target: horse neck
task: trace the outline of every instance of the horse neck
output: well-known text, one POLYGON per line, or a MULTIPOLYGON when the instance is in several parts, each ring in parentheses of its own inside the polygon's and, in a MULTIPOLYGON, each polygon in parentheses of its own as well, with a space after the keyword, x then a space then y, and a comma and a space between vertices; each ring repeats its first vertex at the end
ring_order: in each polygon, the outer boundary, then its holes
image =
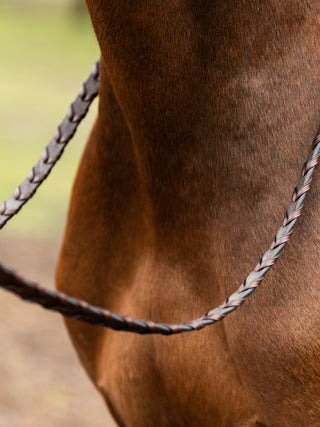
MULTIPOLYGON (((140 187, 149 210, 152 226, 166 248, 172 247, 173 235, 180 245, 199 248, 205 242, 212 242, 212 232, 223 222, 228 227, 233 224, 243 229, 261 213, 262 203, 273 205, 279 202, 282 210, 282 200, 289 195, 303 160, 301 147, 305 155, 317 127, 319 118, 314 106, 320 81, 315 72, 320 53, 315 50, 314 33, 319 30, 306 3, 287 1, 275 6, 272 2, 259 2, 259 7, 249 2, 226 2, 213 4, 202 1, 188 7, 182 2, 171 2, 155 11, 155 6, 139 10, 137 5, 130 10, 120 4, 114 14, 111 6, 105 6, 103 20, 99 9, 91 10, 92 17, 102 49, 102 93, 109 90, 110 84, 123 116, 121 120, 129 132, 140 187), (283 164, 288 168, 284 174, 283 164)), ((102 96, 100 103, 100 123, 104 123, 109 110, 107 97, 102 96)), ((109 142, 101 140, 107 149, 109 142)))

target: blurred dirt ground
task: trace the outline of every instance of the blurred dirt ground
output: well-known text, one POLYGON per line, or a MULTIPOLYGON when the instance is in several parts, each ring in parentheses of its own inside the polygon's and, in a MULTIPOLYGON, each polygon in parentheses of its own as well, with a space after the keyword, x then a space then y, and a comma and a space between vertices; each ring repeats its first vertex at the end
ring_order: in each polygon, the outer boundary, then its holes
MULTIPOLYGON (((0 126, 1 132, 0 155, 0 203, 9 196, 18 183, 22 181, 43 150, 44 145, 49 141, 56 127, 99 54, 99 50, 83 0, 0 0, 0 52, 1 56, 0 73, 0 126), (79 5, 84 12, 81 16, 76 11, 79 5)), ((114 425, 100 396, 88 379, 75 354, 60 315, 45 311, 41 308, 24 302, 0 289, 0 427, 102 427, 110 427, 114 425)), ((53 287, 55 269, 71 185, 83 144, 96 116, 94 108, 90 116, 81 127, 73 144, 68 148, 60 165, 56 166, 53 175, 36 196, 22 211, 0 234, 0 260, 13 267, 22 274, 48 287, 53 287)))
MULTIPOLYGON (((0 426, 13 427, 43 427, 44 425, 52 427, 101 427, 115 427, 101 398, 87 377, 78 360, 68 337, 60 315, 46 311, 30 303, 26 303, 0 289, 0 355, 0 426)), ((27 277, 47 286, 53 287, 55 265, 59 249, 59 240, 46 240, 18 237, 3 230, 0 242, 0 260, 12 266, 27 277)))

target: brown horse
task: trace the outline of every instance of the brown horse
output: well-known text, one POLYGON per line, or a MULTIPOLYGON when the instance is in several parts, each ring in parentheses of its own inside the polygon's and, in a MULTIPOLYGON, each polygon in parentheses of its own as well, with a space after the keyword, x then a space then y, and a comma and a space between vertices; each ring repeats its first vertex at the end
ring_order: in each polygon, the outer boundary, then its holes
MULTIPOLYGON (((102 52, 99 114, 83 157, 74 187, 65 237, 57 272, 57 288, 96 304, 133 317, 175 322, 197 317, 217 305, 237 287, 269 244, 279 222, 320 121, 320 5, 318 1, 286 0, 171 0, 157 1, 88 0, 87 4, 102 52)), ((291 427, 320 426, 320 400, 319 289, 320 182, 317 173, 303 216, 288 247, 262 286, 242 308, 223 322, 200 332, 169 337, 153 336, 143 337, 67 321, 71 338, 84 366, 106 401, 120 427, 174 426, 287 426, 291 427)))

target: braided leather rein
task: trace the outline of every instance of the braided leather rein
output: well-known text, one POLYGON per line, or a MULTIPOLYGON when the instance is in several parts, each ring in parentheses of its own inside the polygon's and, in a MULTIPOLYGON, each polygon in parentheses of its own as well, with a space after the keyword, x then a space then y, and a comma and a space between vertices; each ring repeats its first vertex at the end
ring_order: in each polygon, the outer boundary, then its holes
MULTIPOLYGON (((229 314, 238 308, 254 291, 260 284, 267 273, 276 262, 282 250, 288 241, 299 216, 302 212, 304 199, 310 187, 313 172, 319 160, 320 152, 320 129, 314 139, 310 153, 302 169, 301 176, 297 185, 294 189, 291 202, 286 211, 284 219, 282 224, 276 233, 270 246, 253 270, 242 283, 240 287, 219 306, 195 320, 174 324, 156 323, 152 321, 139 320, 117 314, 103 308, 90 305, 85 301, 71 297, 63 293, 47 289, 35 283, 20 276, 10 268, 0 264, 0 287, 16 294, 25 300, 39 304, 47 309, 59 312, 64 316, 84 321, 94 325, 104 326, 117 330, 121 330, 144 334, 160 334, 167 335, 198 330, 222 320, 229 314)), ((53 166, 61 156, 65 147, 74 134, 79 124, 86 114, 92 101, 98 95, 99 81, 99 61, 96 62, 88 79, 82 86, 78 96, 71 105, 65 118, 56 131, 53 138, 45 149, 39 161, 31 170, 27 178, 0 207, 0 229, 4 227, 7 221, 18 212, 21 208, 33 195, 41 184, 49 174, 53 166)))
POLYGON ((8 220, 11 219, 34 194, 42 183, 50 173, 52 169, 63 153, 66 146, 75 133, 79 124, 86 115, 93 100, 98 94, 99 82, 99 60, 94 65, 90 74, 87 80, 81 87, 78 95, 75 100, 70 106, 66 116, 56 130, 53 137, 49 143, 45 148, 40 158, 35 166, 30 171, 26 179, 17 187, 12 195, 0 205, 0 230, 4 227, 8 220))

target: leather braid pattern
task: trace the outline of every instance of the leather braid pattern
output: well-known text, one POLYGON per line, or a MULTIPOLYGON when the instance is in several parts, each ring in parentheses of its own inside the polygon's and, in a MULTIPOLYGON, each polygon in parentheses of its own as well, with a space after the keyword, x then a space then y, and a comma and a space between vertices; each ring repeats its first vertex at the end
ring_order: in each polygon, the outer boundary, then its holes
POLYGON ((31 198, 42 183, 50 173, 52 169, 63 153, 66 146, 75 133, 80 123, 85 116, 93 100, 98 95, 99 81, 99 61, 97 61, 93 67, 90 75, 86 81, 81 87, 78 95, 74 102, 70 105, 66 116, 56 130, 53 137, 50 142, 45 148, 40 158, 35 166, 30 171, 26 179, 17 187, 12 195, 0 205, 0 229, 4 227, 8 220, 18 213, 24 204, 31 198))
MULTIPOLYGON (((87 322, 91 324, 142 334, 157 334, 168 335, 198 330, 222 320, 229 314, 238 308, 255 290, 259 286, 266 274, 276 262, 282 250, 288 241, 299 216, 302 212, 304 199, 310 187, 313 172, 319 160, 320 152, 320 130, 314 139, 310 153, 303 167, 298 184, 294 189, 291 202, 286 211, 283 222, 276 233, 270 246, 252 271, 242 283, 239 288, 218 307, 210 311, 197 319, 177 324, 156 323, 152 321, 139 320, 117 314, 105 309, 91 305, 84 301, 69 296, 63 293, 43 288, 34 282, 21 277, 10 268, 0 264, 0 287, 16 294, 25 300, 37 303, 50 310, 59 312, 65 316, 87 322)), ((70 139, 76 130, 78 123, 85 113, 83 109, 78 108, 78 104, 87 103, 98 93, 98 62, 76 101, 71 105, 71 111, 60 126, 53 140, 45 150, 38 164, 32 169, 27 182, 18 187, 14 195, 3 204, 0 211, 0 228, 2 228, 8 219, 18 211, 21 207, 34 193, 38 186, 48 174, 56 160, 62 153, 64 146, 70 139), (59 144, 63 145, 63 149, 55 150, 51 147, 59 144)))

